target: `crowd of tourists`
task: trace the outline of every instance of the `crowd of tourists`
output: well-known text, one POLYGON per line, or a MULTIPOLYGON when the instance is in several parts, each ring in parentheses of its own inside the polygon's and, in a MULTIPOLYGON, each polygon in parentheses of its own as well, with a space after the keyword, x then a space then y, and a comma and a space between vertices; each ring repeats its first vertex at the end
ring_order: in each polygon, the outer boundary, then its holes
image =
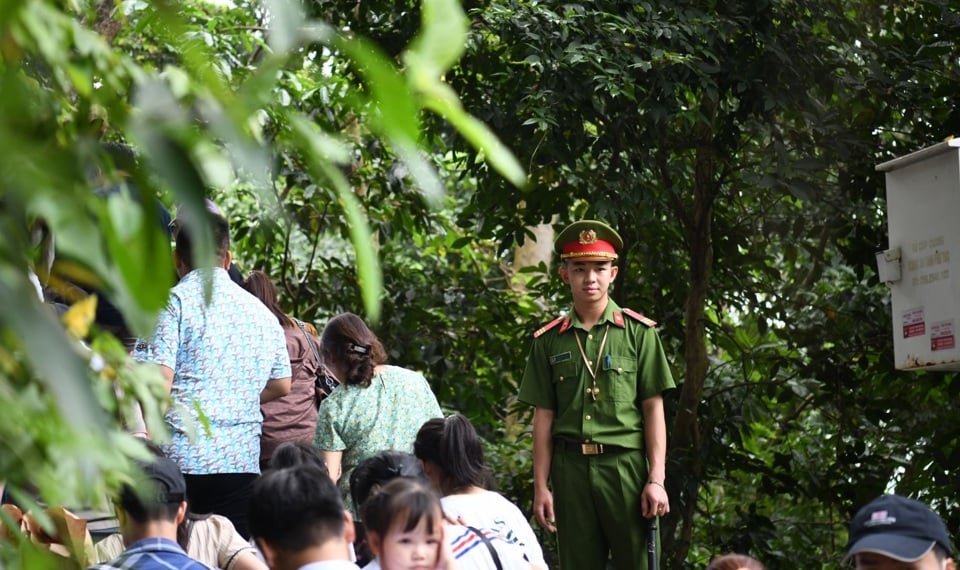
MULTIPOLYGON (((559 275, 571 289, 572 309, 535 331, 517 399, 532 407, 534 503, 529 514, 495 491, 477 430, 463 414, 445 414, 422 373, 389 363, 386 347, 361 317, 347 312, 327 320, 321 331, 282 310, 278 290, 268 274, 255 270, 244 276, 232 261, 229 220, 210 202, 202 212, 179 212, 169 224, 178 279, 150 337, 132 339, 115 310, 98 314, 104 327, 128 343, 133 358, 158 368, 170 401, 165 417, 170 436, 154 444, 143 422, 132 418, 126 428, 143 438, 152 459, 138 463, 143 479, 125 486, 115 501, 119 532, 96 543, 97 569, 222 568, 229 570, 412 569, 545 569, 549 567, 530 519, 557 536, 557 558, 561 570, 645 570, 657 564, 658 537, 647 523, 669 513, 663 394, 676 387, 653 321, 609 299, 623 240, 613 228, 593 219, 573 223, 559 233, 554 248, 561 261, 559 275), (212 235, 213 255, 197 257, 198 227, 212 235)), ((851 523, 847 558, 859 569, 954 569, 952 543, 942 521, 926 504, 890 494, 864 506, 851 523)), ((713 559, 708 570, 758 570, 761 562, 741 554, 727 554, 713 559)))

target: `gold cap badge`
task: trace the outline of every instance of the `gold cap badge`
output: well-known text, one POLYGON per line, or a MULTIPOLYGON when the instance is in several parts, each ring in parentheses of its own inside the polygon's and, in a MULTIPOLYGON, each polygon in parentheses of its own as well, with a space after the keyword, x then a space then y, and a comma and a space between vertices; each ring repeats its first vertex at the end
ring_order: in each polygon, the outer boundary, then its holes
POLYGON ((585 245, 594 244, 597 240, 597 235, 595 231, 591 229, 580 231, 579 238, 579 243, 585 245))

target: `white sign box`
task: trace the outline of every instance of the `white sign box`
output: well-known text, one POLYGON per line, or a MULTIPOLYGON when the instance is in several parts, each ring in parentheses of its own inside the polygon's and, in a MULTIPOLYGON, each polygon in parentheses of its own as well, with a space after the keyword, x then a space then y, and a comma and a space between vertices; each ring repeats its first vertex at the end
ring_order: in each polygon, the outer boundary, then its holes
POLYGON ((878 253, 879 272, 890 287, 891 293, 895 363, 896 369, 960 370, 960 345, 956 338, 956 323, 960 323, 960 178, 960 140, 949 140, 876 166, 886 177, 887 213, 890 251, 878 253), (895 264, 899 256, 899 273, 889 264, 895 264))

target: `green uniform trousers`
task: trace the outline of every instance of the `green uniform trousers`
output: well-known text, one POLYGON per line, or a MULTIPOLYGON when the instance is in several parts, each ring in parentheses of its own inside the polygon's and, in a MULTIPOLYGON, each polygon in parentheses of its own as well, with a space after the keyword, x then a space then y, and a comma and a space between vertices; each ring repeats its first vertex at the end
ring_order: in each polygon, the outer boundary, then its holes
MULTIPOLYGON (((648 522, 641 514, 641 495, 645 485, 648 471, 643 451, 625 451, 588 456, 557 448, 554 452, 551 465, 551 484, 554 498, 560 570, 604 570, 610 559, 615 570, 646 570, 648 553, 646 541, 648 522)), ((657 539, 659 555, 659 535, 657 539)))

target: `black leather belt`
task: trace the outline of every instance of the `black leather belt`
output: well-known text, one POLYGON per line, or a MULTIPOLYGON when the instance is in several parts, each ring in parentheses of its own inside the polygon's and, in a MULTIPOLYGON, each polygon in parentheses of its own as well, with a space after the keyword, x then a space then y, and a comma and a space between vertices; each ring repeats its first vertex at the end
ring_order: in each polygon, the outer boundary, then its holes
POLYGON ((554 446, 565 451, 575 453, 586 456, 593 456, 605 454, 626 452, 631 451, 637 451, 624 447, 610 444, 590 443, 583 443, 560 439, 554 439, 554 446))

